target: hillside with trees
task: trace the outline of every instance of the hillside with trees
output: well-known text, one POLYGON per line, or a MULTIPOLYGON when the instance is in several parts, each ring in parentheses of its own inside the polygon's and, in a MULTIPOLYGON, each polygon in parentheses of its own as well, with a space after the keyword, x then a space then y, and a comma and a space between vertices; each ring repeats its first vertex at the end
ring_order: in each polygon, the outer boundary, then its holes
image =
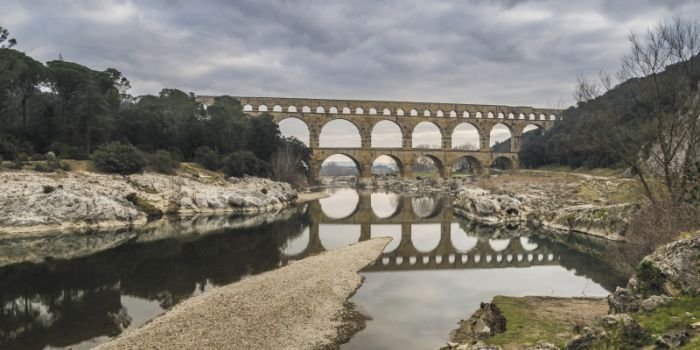
POLYGON ((165 88, 157 95, 133 96, 129 94, 130 82, 119 70, 112 68, 98 71, 74 62, 59 60, 42 63, 15 49, 18 41, 9 38, 9 31, 0 27, 0 160, 11 161, 14 167, 21 167, 28 159, 39 160, 49 151, 63 159, 87 160, 97 155, 110 157, 107 163, 131 156, 131 166, 104 168, 112 172, 130 172, 152 163, 157 169, 159 164, 186 161, 198 162, 210 170, 222 170, 231 176, 254 175, 271 177, 292 182, 297 181, 306 171, 304 164, 310 158, 310 152, 299 140, 283 138, 277 126, 269 116, 250 117, 243 112, 242 107, 236 99, 226 96, 217 98, 212 106, 206 107, 196 102, 194 94, 174 89, 165 88))

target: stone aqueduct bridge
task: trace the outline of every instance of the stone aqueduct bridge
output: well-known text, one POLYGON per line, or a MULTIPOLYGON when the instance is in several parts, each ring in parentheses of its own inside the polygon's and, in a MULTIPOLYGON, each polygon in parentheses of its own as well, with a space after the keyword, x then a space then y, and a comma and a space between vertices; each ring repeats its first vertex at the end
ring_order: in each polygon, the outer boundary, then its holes
MULTIPOLYGON (((519 238, 511 238, 505 248, 497 250, 492 247, 488 238, 479 238, 474 247, 467 251, 460 250, 452 240, 452 231, 456 222, 453 213, 451 201, 446 198, 441 198, 425 213, 418 215, 414 207, 413 198, 401 197, 395 211, 387 217, 378 217, 371 207, 371 195, 363 192, 354 211, 344 218, 333 218, 326 215, 318 201, 309 203, 307 209, 311 215, 308 243, 303 251, 290 255, 282 254, 282 265, 313 255, 325 252, 321 230, 321 224, 327 230, 333 230, 333 225, 359 225, 360 229, 359 241, 365 241, 377 236, 382 236, 380 227, 376 227, 378 232, 373 232, 373 225, 401 225, 401 236, 393 238, 398 241, 398 246, 392 250, 383 252, 377 260, 365 269, 368 271, 393 271, 416 270, 526 267, 559 264, 559 257, 557 253, 545 246, 539 245, 534 248, 526 249, 519 238), (412 233, 413 224, 440 224, 440 238, 436 246, 431 251, 421 251, 416 247, 412 233)), ((486 236, 493 236, 492 231, 486 236)))
MULTIPOLYGON (((269 113, 277 123, 288 118, 298 118, 306 124, 310 136, 309 145, 313 152, 312 161, 310 165, 312 175, 318 174, 323 161, 331 155, 342 154, 354 159, 362 178, 371 178, 372 164, 376 158, 383 155, 393 158, 399 167, 402 177, 411 178, 413 162, 419 157, 426 156, 433 160, 443 178, 450 176, 452 167, 461 157, 466 157, 472 167, 478 171, 484 166, 490 166, 499 158, 512 167, 519 167, 518 153, 521 145, 521 137, 526 126, 531 125, 547 130, 561 117, 562 110, 527 107, 517 107, 489 105, 349 100, 261 97, 236 97, 244 107, 244 111, 251 115, 269 113), (361 148, 320 148, 320 132, 326 124, 337 119, 346 120, 354 124, 361 137, 361 148), (371 135, 375 125, 382 121, 389 121, 397 124, 402 134, 402 146, 398 148, 371 148, 371 135), (412 135, 416 126, 423 122, 429 122, 436 126, 441 134, 441 149, 416 149, 412 147, 412 135), (452 135, 456 127, 463 123, 468 123, 475 127, 479 135, 479 151, 468 151, 452 149, 452 135), (506 125, 511 134, 511 152, 495 153, 490 151, 489 133, 496 124, 506 125)), ((197 101, 206 105, 214 104, 215 96, 198 96, 197 101)))

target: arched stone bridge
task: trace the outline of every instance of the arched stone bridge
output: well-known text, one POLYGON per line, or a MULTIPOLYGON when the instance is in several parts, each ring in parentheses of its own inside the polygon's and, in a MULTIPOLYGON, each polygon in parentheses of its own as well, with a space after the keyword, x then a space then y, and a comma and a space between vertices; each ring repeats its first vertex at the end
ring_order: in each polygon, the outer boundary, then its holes
MULTIPOLYGON (((414 161, 421 156, 429 157, 434 161, 442 178, 451 176, 452 166, 464 156, 477 171, 500 159, 514 167, 519 167, 518 153, 521 145, 521 138, 526 126, 534 125, 544 130, 551 128, 556 120, 561 119, 562 110, 556 109, 489 105, 380 101, 262 97, 236 97, 244 107, 244 111, 251 115, 270 114, 277 123, 288 118, 297 118, 305 123, 309 132, 309 145, 313 152, 313 158, 310 165, 312 175, 318 174, 323 161, 333 154, 343 154, 354 160, 363 178, 371 178, 372 164, 376 158, 383 155, 391 157, 399 167, 402 177, 407 178, 413 177, 412 169, 414 161), (338 118, 351 122, 360 134, 361 144, 360 148, 320 148, 320 133, 326 124, 338 118), (375 126, 381 121, 388 121, 397 125, 402 135, 402 146, 395 148, 371 148, 371 134, 375 126), (417 125, 424 122, 431 123, 439 129, 441 136, 441 149, 417 149, 412 147, 412 134, 417 125), (452 148, 452 133, 462 123, 471 124, 479 133, 479 151, 465 151, 452 148), (511 151, 504 153, 491 153, 489 135, 491 130, 498 124, 504 125, 511 132, 511 151)), ((215 96, 198 96, 197 101, 206 105, 214 104, 215 96)))
POLYGON ((359 242, 386 235, 393 237, 394 248, 386 250, 366 271, 387 271, 433 269, 449 269, 527 267, 537 265, 556 265, 560 262, 558 255, 547 247, 527 242, 526 238, 499 239, 473 238, 474 246, 466 250, 461 243, 453 240, 463 234, 454 218, 450 199, 436 197, 433 208, 428 208, 421 216, 417 213, 425 210, 415 210, 413 198, 401 197, 396 209, 393 213, 385 217, 379 217, 371 207, 371 196, 367 193, 361 193, 355 210, 341 218, 330 217, 324 212, 318 202, 312 202, 307 207, 312 219, 307 232, 307 242, 302 250, 292 253, 282 253, 282 264, 285 265, 292 261, 327 251, 323 236, 343 234, 335 231, 335 227, 351 225, 359 226, 359 242), (418 245, 413 232, 415 225, 439 225, 439 239, 435 239, 434 247, 427 249, 418 245), (382 230, 382 226, 400 226, 400 235, 391 235, 382 230))

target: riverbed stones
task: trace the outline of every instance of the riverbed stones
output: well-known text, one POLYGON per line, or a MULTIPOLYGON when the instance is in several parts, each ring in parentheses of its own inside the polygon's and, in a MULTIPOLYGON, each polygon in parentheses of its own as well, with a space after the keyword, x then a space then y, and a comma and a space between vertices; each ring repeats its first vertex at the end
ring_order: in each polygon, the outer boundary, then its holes
POLYGON ((471 187, 467 187, 459 191, 454 202, 455 206, 459 209, 461 214, 482 221, 492 223, 499 223, 511 221, 519 221, 520 215, 523 210, 521 201, 514 197, 509 195, 494 194, 489 191, 483 189, 471 187))
POLYGON ((494 303, 481 303, 479 309, 468 319, 459 322, 459 327, 450 334, 450 341, 457 343, 472 343, 506 331, 506 320, 499 308, 494 303))
POLYGON ((641 301, 640 306, 641 310, 648 312, 651 312, 655 310, 660 306, 665 304, 673 300, 673 298, 663 295, 655 295, 641 301))
MULTIPOLYGON (((658 249, 653 253, 643 259, 642 264, 649 264, 650 267, 658 271, 658 276, 651 276, 660 281, 654 281, 654 284, 660 284, 663 292, 666 296, 692 295, 697 294, 700 289, 700 237, 693 237, 695 238, 684 239, 673 242, 663 246, 658 249)), ((651 282, 639 280, 639 285, 647 285, 651 282)))

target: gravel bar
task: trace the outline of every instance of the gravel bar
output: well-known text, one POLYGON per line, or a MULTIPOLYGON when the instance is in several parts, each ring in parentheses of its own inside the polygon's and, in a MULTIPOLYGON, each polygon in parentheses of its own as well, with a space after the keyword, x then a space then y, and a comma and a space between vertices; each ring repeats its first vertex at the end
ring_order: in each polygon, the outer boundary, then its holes
POLYGON ((169 311, 137 329, 123 334, 110 342, 101 345, 96 349, 307 349, 324 348, 336 342, 339 330, 345 326, 341 317, 345 311, 347 298, 362 284, 362 278, 357 272, 376 259, 391 239, 377 238, 301 260, 279 269, 248 278, 236 283, 216 288, 182 302, 169 311))

